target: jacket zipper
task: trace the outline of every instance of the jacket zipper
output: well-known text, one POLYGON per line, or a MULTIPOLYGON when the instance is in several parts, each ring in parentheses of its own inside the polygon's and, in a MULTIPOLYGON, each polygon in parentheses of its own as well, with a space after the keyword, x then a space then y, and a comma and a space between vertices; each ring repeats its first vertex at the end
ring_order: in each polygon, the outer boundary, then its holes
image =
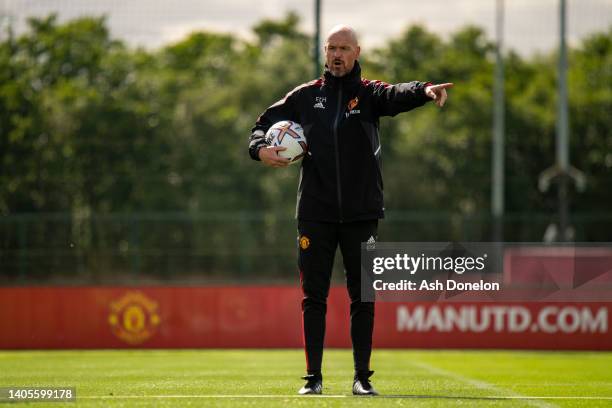
POLYGON ((342 203, 341 190, 340 167, 339 161, 338 130, 339 121, 343 112, 341 111, 342 101, 342 83, 339 84, 338 94, 337 111, 335 119, 333 128, 334 140, 335 153, 336 167, 337 195, 339 208, 339 216, 340 222, 343 222, 343 216, 342 203))

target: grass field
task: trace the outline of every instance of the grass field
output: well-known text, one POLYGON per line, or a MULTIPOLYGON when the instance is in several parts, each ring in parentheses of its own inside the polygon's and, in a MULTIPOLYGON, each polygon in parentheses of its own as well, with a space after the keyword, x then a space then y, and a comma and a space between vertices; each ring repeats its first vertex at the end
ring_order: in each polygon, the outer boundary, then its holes
MULTIPOLYGON (((371 380, 382 395, 378 397, 351 397, 352 363, 351 352, 347 350, 327 350, 324 359, 324 396, 297 396, 296 391, 302 384, 303 350, 190 350, 110 351, 6 351, 0 352, 0 386, 75 386, 77 391, 77 405, 106 407, 135 406, 275 407, 396 406, 416 407, 483 406, 515 407, 522 406, 549 407, 612 406, 612 353, 558 352, 375 350, 371 367, 377 371, 371 380)), ((75 406, 75 403, 33 403, 19 406, 75 406)))

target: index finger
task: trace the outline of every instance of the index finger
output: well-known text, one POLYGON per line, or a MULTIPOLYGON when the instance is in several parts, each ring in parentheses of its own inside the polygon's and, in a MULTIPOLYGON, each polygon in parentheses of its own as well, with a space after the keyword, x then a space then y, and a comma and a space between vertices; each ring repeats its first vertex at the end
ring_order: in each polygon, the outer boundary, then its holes
POLYGON ((441 84, 433 85, 437 88, 441 88, 444 89, 453 87, 454 85, 454 83, 445 83, 441 84))

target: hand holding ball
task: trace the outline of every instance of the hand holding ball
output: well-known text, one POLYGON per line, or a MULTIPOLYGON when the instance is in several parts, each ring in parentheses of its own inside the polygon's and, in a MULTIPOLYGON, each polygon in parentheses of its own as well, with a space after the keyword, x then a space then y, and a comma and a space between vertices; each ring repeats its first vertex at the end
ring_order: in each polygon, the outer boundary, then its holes
POLYGON ((306 139, 302 128, 298 123, 290 121, 281 121, 273 125, 267 132, 265 138, 268 145, 272 148, 281 147, 285 149, 275 149, 278 155, 282 158, 288 159, 290 164, 295 163, 305 155, 308 148, 306 139))

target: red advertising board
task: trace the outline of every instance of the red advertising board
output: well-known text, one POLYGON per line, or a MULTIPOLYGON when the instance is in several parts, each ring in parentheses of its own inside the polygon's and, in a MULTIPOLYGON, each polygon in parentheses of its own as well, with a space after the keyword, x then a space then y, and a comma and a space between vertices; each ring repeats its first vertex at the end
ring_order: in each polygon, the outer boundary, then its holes
MULTIPOLYGON (((302 347, 300 302, 302 296, 299 288, 282 286, 247 286, 237 287, 0 287, 0 349, 105 348, 261 348, 302 347)), ((377 303, 374 346, 384 348, 491 348, 612 350, 612 335, 610 331, 610 303, 377 303)), ((333 287, 330 293, 328 304, 326 344, 330 347, 350 347, 349 328, 349 301, 344 287, 333 287)))

